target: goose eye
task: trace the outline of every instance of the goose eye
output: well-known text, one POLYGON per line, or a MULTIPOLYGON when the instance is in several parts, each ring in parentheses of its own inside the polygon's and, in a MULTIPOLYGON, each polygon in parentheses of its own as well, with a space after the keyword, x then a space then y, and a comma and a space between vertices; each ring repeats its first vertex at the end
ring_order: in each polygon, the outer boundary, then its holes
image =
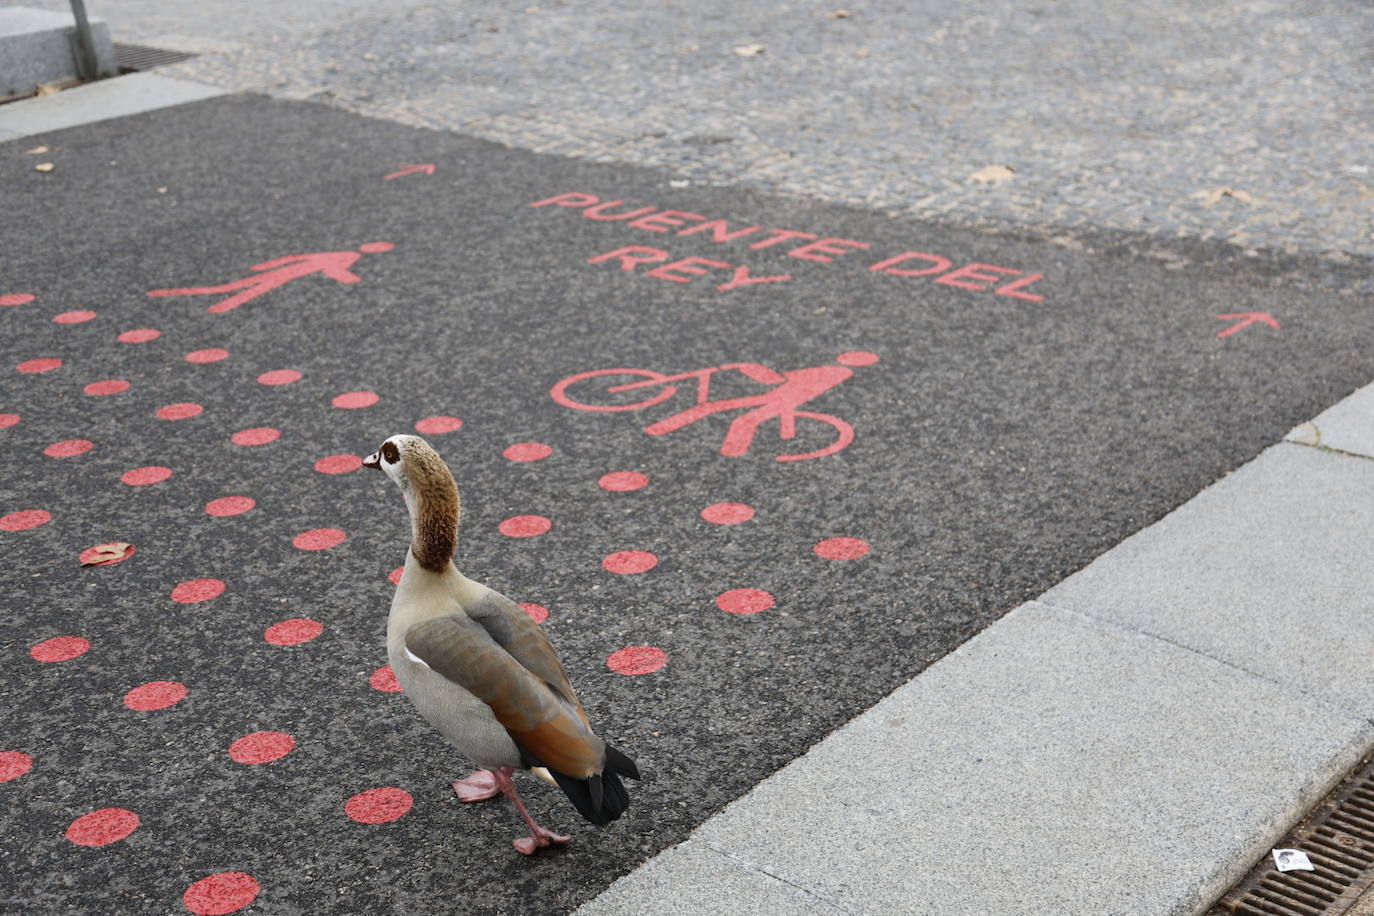
POLYGON ((397 446, 393 443, 388 441, 383 443, 380 450, 383 459, 389 463, 394 464, 399 461, 399 452, 397 446))

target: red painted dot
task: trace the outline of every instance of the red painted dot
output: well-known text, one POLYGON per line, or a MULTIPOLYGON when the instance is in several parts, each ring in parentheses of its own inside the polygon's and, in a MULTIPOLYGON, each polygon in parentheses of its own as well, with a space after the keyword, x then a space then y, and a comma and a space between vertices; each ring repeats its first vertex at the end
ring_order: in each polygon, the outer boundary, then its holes
POLYGON ((280 438, 281 433, 278 429, 270 427, 259 427, 241 430, 231 435, 231 440, 234 444, 242 446, 258 446, 271 443, 280 438))
POLYGON ((379 787, 356 794, 347 800, 344 805, 345 814, 354 821, 366 824, 378 824, 394 821, 405 815, 413 806, 413 797, 408 791, 395 787, 379 787))
POLYGON ((71 457, 86 453, 94 447, 94 443, 88 440, 80 439, 72 439, 53 443, 44 449, 44 454, 50 457, 57 458, 71 457))
POLYGON ((520 606, 531 619, 535 622, 541 624, 545 622, 549 616, 549 612, 547 608, 539 604, 533 603, 521 603, 520 606))
POLYGON ((181 402, 163 406, 156 411, 156 415, 159 419, 168 420, 179 420, 196 416, 203 412, 203 406, 193 402, 181 402))
POLYGON ((762 590, 749 588, 741 588, 727 591, 718 596, 716 604, 723 611, 734 614, 755 614, 769 609, 775 605, 775 598, 771 593, 762 590))
POLYGON ((701 518, 709 522, 720 525, 740 524, 754 518, 755 510, 747 504, 731 502, 722 502, 714 504, 703 509, 700 514, 701 518))
POLYGON ((463 421, 457 417, 437 415, 421 419, 415 423, 415 431, 428 435, 449 433, 458 429, 463 425, 463 421))
POLYGON ((550 519, 537 515, 522 515, 506 519, 500 523, 499 528, 500 532, 508 537, 524 538, 532 537, 544 534, 551 529, 552 523, 550 519))
POLYGON ((274 761, 288 755, 295 747, 295 739, 289 734, 272 731, 263 731, 250 734, 236 740, 229 746, 229 754, 234 761, 243 764, 259 764, 274 761))
POLYGON ((53 317, 52 322, 62 324, 72 324, 83 323, 94 319, 98 316, 96 312, 89 310, 71 310, 59 314, 53 317))
POLYGON ((143 486, 155 484, 166 480, 173 475, 172 469, 162 466, 146 466, 127 471, 121 477, 122 482, 131 486, 143 486))
POLYGON ((605 474, 598 481, 598 485, 603 489, 617 492, 637 490, 647 486, 650 480, 648 476, 642 473, 633 471, 619 471, 605 474))
POLYGON ((176 705, 188 695, 188 689, 184 684, 174 681, 153 681, 131 689, 124 695, 123 702, 127 708, 137 711, 156 711, 176 705))
POLYGON ((73 659, 87 652, 91 647, 89 640, 76 636, 58 636, 38 643, 31 647, 30 652, 31 657, 40 662, 51 663, 61 662, 73 659))
POLYGON ((188 910, 198 916, 221 916, 238 910, 252 903, 260 892, 260 884, 252 876, 242 872, 222 872, 205 877, 190 885, 183 894, 183 903, 188 910))
POLYGON ((667 663, 668 655, 663 650, 647 645, 624 647, 610 654, 605 662, 612 671, 625 675, 641 675, 651 673, 660 669, 667 663))
POLYGON ((159 329, 143 328, 145 329, 133 329, 120 333, 117 337, 118 342, 133 344, 149 342, 160 337, 162 333, 159 329))
POLYGON ((292 618, 275 624, 267 628, 264 634, 264 640, 275 645, 286 646, 303 644, 316 638, 324 632, 325 626, 318 621, 308 618, 292 618))
POLYGON ((25 361, 16 365, 17 372, 26 373, 42 373, 54 370, 59 368, 63 365, 63 361, 58 358, 38 358, 25 361))
POLYGON ((79 555, 78 560, 81 565, 111 566, 120 563, 134 555, 137 548, 132 544, 122 543, 122 547, 118 547, 116 543, 111 543, 96 545, 86 549, 79 555), (121 550, 120 554, 114 554, 113 549, 121 550))
POLYGON ((213 578, 204 578, 184 581, 175 586, 171 593, 171 599, 179 603, 196 603, 212 599, 223 593, 226 589, 226 584, 221 580, 213 578))
POLYGON ((248 512, 256 506, 255 499, 244 496, 225 496, 213 500, 205 505, 205 511, 212 516, 223 517, 232 517, 248 512))
POLYGON ((334 407, 345 409, 355 409, 366 408, 378 402, 379 396, 369 391, 356 391, 338 395, 331 400, 334 407))
POLYGON ((129 389, 131 384, 126 380, 118 379, 108 379, 87 384, 83 389, 85 394, 93 396, 106 396, 121 393, 129 389))
POLYGON ((221 361, 227 358, 230 354, 227 350, 220 348, 208 348, 190 352, 185 355, 185 361, 196 364, 206 364, 221 361))
POLYGON ((318 472, 326 474, 340 474, 354 471, 362 467, 362 457, 352 454, 339 454, 324 457, 315 462, 314 469, 318 472))
POLYGON ((635 574, 642 573, 654 568, 658 562, 658 558, 653 552, 636 550, 626 550, 612 553, 604 558, 602 562, 603 568, 610 572, 622 574, 635 574))
POLYGON ((541 460, 552 454, 553 449, 546 444, 538 442, 524 442, 511 445, 503 451, 503 456, 511 461, 528 462, 541 460))
POLYGON ((401 582, 404 571, 404 567, 397 567, 388 574, 388 578, 394 585, 399 586, 401 582))
POLYGON ((403 689, 397 680, 394 671, 390 665, 384 665, 373 672, 369 679, 369 684, 372 688, 381 692, 395 693, 402 692, 403 689))
POLYGON ((19 531, 34 528, 47 523, 52 519, 52 514, 44 510, 31 509, 14 512, 0 517, 0 530, 11 531, 19 531))
POLYGON ((265 372, 258 376, 257 380, 260 384, 268 386, 279 386, 291 384, 301 379, 303 375, 300 371, 289 369, 281 369, 265 372))
POLYGON ((876 364, 880 358, 874 353, 867 351, 855 350, 857 351, 847 351, 838 355, 835 360, 843 365, 855 367, 861 367, 876 364))
POLYGON ((815 545, 814 552, 819 556, 825 559, 839 561, 851 560, 861 558, 869 553, 870 545, 862 539, 851 537, 833 537, 821 541, 815 545))
POLYGON ((106 808, 91 812, 76 819, 70 823, 65 834, 67 839, 74 844, 90 847, 105 846, 126 838, 139 826, 140 820, 135 812, 120 808, 106 808))
POLYGON ((318 528, 303 532, 295 536, 292 542, 295 547, 302 550, 321 550, 333 548, 344 541, 347 536, 345 532, 339 529, 331 528, 318 528))
POLYGON ((9 413, 0 413, 0 429, 7 428, 18 424, 22 420, 21 415, 9 413))
POLYGON ((17 306, 25 304, 32 301, 36 298, 33 294, 17 294, 0 294, 0 306, 17 306))
POLYGON ((32 769, 33 760, 30 755, 17 751, 0 751, 0 783, 11 781, 24 775, 32 769))

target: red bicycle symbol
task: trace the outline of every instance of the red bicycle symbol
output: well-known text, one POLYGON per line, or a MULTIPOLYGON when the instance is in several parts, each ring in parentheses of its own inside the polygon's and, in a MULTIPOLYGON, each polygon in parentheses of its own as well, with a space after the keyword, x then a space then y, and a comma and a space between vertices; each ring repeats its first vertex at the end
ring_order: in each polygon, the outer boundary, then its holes
POLYGON ((679 392, 678 382, 697 381, 695 405, 645 427, 645 433, 656 436, 670 433, 714 414, 736 410, 747 411, 732 419, 719 452, 728 458, 747 455, 760 424, 777 417, 781 440, 796 439, 798 417, 833 427, 835 438, 829 445, 807 452, 777 456, 777 461, 799 461, 833 454, 847 447, 854 438, 854 430, 846 421, 828 414, 797 409, 804 404, 854 376, 852 368, 878 363, 878 355, 865 351, 850 351, 837 355, 835 364, 778 372, 762 364, 745 362, 728 364, 675 374, 666 374, 646 369, 599 369, 576 374, 556 382, 550 393, 556 403, 573 409, 596 412, 619 412, 643 409, 669 400, 679 392), (732 369, 756 382, 773 387, 757 395, 710 400, 711 376, 732 369), (568 392, 576 385, 576 396, 568 392))

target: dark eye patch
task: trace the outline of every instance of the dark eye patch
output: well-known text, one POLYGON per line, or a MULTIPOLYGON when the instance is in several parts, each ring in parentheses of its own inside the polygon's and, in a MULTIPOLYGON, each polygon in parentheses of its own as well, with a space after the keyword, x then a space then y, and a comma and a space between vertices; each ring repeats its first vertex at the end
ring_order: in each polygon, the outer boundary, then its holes
POLYGON ((380 450, 383 458, 389 463, 397 463, 399 460, 399 452, 397 446, 393 443, 388 441, 383 443, 380 450))

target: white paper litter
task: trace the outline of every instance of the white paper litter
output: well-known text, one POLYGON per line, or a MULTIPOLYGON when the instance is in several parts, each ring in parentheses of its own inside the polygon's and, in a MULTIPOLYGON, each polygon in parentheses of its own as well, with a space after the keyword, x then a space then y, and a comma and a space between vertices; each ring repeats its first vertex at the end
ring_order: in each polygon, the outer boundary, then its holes
POLYGON ((1297 849, 1276 849, 1271 850, 1277 868, 1281 872, 1296 870, 1306 870, 1311 871, 1315 869, 1306 853, 1297 849))

